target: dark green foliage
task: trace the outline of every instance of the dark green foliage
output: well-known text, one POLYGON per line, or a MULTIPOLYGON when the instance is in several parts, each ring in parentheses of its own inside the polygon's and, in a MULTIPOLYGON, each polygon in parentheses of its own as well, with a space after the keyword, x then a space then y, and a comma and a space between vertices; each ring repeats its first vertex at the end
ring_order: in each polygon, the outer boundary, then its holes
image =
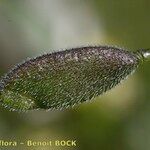
POLYGON ((142 59, 142 56, 145 57, 141 52, 134 53, 126 51, 122 49, 113 47, 103 46, 87 47, 76 48, 44 55, 27 61, 23 63, 18 65, 2 78, 0 82, 0 101, 2 105, 10 110, 14 110, 23 111, 41 108, 42 109, 61 109, 90 100, 95 97, 112 88, 119 83, 135 70, 138 66, 142 59))

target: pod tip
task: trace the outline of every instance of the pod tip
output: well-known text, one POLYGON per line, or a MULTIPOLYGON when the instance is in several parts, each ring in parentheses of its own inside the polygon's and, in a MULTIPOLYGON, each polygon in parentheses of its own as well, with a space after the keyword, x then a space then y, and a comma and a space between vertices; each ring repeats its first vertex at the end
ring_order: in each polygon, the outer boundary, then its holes
POLYGON ((140 59, 141 57, 145 60, 146 59, 150 59, 150 49, 140 49, 142 50, 138 50, 137 53, 139 55, 140 59))

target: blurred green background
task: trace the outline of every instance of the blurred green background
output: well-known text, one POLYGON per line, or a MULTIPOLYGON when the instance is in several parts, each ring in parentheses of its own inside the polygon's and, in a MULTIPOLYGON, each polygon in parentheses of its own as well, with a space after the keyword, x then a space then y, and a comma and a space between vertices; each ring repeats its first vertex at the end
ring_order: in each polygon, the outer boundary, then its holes
MULTIPOLYGON (((86 45, 116 45, 132 51, 142 48, 150 48, 150 42, 149 38, 150 34, 150 1, 147 0, 90 0, 23 0, 0 0, 0 74, 2 75, 8 71, 13 66, 28 57, 33 57, 38 55, 56 50, 86 45)), ((65 140, 69 139, 77 141, 77 146, 72 148, 68 147, 36 147, 32 148, 24 146, 19 147, 8 147, 5 149, 45 150, 49 149, 58 150, 63 149, 68 150, 72 149, 79 150, 130 150, 150 150, 150 91, 150 66, 149 62, 145 62, 140 66, 136 72, 120 85, 103 95, 97 98, 92 103, 85 103, 68 110, 47 112, 45 111, 33 111, 25 113, 10 112, 1 107, 0 110, 0 140, 11 140, 24 141, 28 139, 37 140, 47 140, 51 139, 56 140, 65 140)))

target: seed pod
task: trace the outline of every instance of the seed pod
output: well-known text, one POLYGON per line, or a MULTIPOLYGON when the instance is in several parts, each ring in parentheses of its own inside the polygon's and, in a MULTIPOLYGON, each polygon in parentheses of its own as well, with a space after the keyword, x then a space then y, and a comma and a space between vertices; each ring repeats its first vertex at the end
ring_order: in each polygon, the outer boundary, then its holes
POLYGON ((142 61, 150 55, 150 52, 146 50, 136 51, 138 52, 132 52, 126 51, 120 48, 105 46, 98 46, 90 47, 86 47, 76 48, 44 55, 28 60, 16 66, 1 79, 0 84, 0 102, 3 106, 8 108, 9 110, 18 111, 24 111, 36 109, 61 109, 90 100, 112 88, 119 83, 135 70, 142 61))

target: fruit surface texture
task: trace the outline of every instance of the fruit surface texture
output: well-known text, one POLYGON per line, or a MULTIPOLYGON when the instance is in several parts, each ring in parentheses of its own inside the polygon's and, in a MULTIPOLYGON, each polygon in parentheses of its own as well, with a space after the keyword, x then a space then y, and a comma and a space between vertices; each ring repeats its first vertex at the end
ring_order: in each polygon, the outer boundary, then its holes
POLYGON ((65 50, 43 55, 32 59, 27 60, 22 63, 17 65, 5 75, 1 78, 0 83, 0 104, 9 109, 9 110, 24 111, 36 109, 61 109, 70 107, 83 102, 91 100, 114 87, 129 75, 137 68, 144 57, 143 52, 132 52, 119 48, 108 46, 88 46, 86 47, 82 47, 65 50))

